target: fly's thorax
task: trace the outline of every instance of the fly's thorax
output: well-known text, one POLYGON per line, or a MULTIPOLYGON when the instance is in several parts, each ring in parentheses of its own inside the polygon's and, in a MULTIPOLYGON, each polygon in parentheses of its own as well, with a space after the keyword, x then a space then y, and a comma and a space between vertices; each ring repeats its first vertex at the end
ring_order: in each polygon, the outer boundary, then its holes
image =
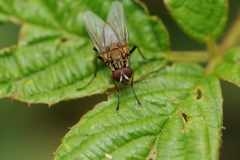
POLYGON ((123 83, 121 84, 127 85, 133 74, 132 70, 129 68, 123 68, 121 69, 115 70, 113 73, 113 79, 118 82, 123 83))
POLYGON ((108 52, 104 52, 100 54, 104 62, 106 63, 110 62, 109 56, 108 52))
POLYGON ((110 68, 113 71, 120 69, 129 67, 129 52, 128 45, 118 47, 116 44, 111 44, 108 52, 101 53, 101 55, 104 61, 110 68))
POLYGON ((129 45, 127 43, 126 45, 122 47, 122 49, 124 52, 125 54, 126 52, 126 57, 128 55, 129 56, 130 55, 129 50, 129 45))

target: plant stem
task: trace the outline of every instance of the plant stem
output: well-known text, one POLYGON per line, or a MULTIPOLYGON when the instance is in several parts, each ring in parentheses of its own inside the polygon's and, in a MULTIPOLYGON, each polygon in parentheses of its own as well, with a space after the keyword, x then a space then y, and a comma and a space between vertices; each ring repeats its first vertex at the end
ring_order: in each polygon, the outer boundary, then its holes
POLYGON ((210 38, 207 42, 207 49, 209 56, 210 54, 210 59, 211 59, 217 56, 216 49, 216 45, 215 40, 211 39, 210 38))
POLYGON ((218 63, 222 61, 222 57, 221 59, 220 56, 216 56, 218 57, 213 58, 208 64, 205 70, 205 73, 208 74, 213 74, 215 69, 215 67, 218 63))
POLYGON ((209 54, 205 51, 184 51, 180 52, 174 51, 172 51, 165 55, 165 57, 166 59, 173 62, 205 62, 209 61, 209 54))
POLYGON ((218 53, 217 52, 216 48, 216 44, 215 40, 209 39, 207 42, 207 49, 210 56, 210 60, 205 70, 206 75, 207 74, 211 74, 214 73, 215 66, 220 62, 222 58, 221 58, 222 56, 218 53))
POLYGON ((214 73, 215 66, 220 62, 221 62, 226 51, 232 48, 237 45, 240 41, 240 9, 238 15, 238 16, 228 31, 225 35, 220 45, 216 45, 216 41, 212 39, 208 39, 206 43, 207 45, 207 51, 186 51, 180 52, 172 51, 168 52, 165 56, 166 59, 173 62, 208 62, 208 64, 205 71, 206 74, 210 74, 214 73))
POLYGON ((219 50, 220 51, 222 55, 228 50, 234 47, 239 42, 240 38, 240 9, 237 16, 237 17, 234 22, 231 26, 227 33, 225 35, 222 42, 220 43, 219 50))

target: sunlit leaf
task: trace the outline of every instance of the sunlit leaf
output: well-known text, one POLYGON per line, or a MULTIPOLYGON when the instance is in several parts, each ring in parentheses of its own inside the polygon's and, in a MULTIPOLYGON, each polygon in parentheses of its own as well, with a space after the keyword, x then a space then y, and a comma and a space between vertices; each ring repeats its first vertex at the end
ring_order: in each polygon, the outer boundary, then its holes
POLYGON ((222 100, 220 87, 218 78, 214 75, 204 75, 204 71, 198 66, 182 64, 166 68, 141 79, 134 84, 136 93, 143 106, 138 106, 135 98, 130 87, 121 88, 121 99, 119 112, 115 111, 117 100, 117 94, 110 95, 109 101, 97 105, 95 109, 87 113, 70 131, 63 139, 61 145, 55 154, 55 160, 88 159, 148 159, 218 159, 219 142, 221 134, 222 120, 222 100))
MULTIPOLYGON (((10 97, 31 103, 43 103, 52 104, 63 100, 81 97, 99 93, 103 93, 107 89, 113 87, 111 80, 111 71, 101 62, 99 62, 99 69, 97 76, 92 84, 84 90, 77 92, 76 90, 86 85, 93 76, 94 72, 94 61, 98 53, 93 52, 93 45, 84 28, 82 22, 82 15, 84 11, 89 10, 93 11, 105 20, 109 8, 113 0, 104 1, 98 0, 94 1, 86 0, 82 1, 54 0, 49 1, 47 0, 17 0, 11 1, 5 0, 0 2, 0 20, 16 22, 22 25, 20 33, 18 46, 12 49, 11 48, 0 51, 0 97, 10 97)), ((141 6, 133 1, 125 0, 122 2, 125 8, 130 36, 130 46, 138 45, 144 55, 148 58, 160 58, 164 52, 168 51, 168 37, 165 28, 157 18, 150 18, 149 16, 141 6)), ((131 67, 135 73, 135 80, 154 71, 158 70, 167 64, 165 60, 157 60, 153 61, 143 60, 136 50, 131 57, 131 67)))

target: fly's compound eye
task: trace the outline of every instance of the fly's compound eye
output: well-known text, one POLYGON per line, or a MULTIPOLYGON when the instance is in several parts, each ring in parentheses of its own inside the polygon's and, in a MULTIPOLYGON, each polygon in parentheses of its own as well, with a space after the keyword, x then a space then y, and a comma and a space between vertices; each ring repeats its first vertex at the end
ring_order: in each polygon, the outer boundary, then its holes
POLYGON ((117 81, 118 82, 120 82, 121 75, 121 71, 120 70, 116 70, 113 75, 113 79, 117 81))
POLYGON ((133 73, 130 68, 124 68, 122 69, 124 76, 125 74, 128 78, 129 80, 131 78, 133 73))

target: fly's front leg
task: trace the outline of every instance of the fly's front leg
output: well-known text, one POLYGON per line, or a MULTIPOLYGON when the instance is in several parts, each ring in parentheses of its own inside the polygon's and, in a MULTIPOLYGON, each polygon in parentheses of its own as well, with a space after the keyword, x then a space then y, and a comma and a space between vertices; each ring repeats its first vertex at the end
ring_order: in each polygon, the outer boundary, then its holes
POLYGON ((77 91, 79 91, 85 88, 91 84, 91 83, 97 75, 97 61, 98 59, 103 60, 101 56, 97 56, 95 63, 95 68, 94 75, 88 84, 81 88, 78 88, 77 91))
POLYGON ((96 47, 95 47, 92 49, 98 53, 98 51, 96 47))
POLYGON ((118 105, 117 103, 116 111, 120 110, 119 109, 120 97, 120 95, 119 90, 116 84, 114 79, 112 79, 118 94, 118 105))
POLYGON ((157 60, 154 58, 155 59, 151 58, 151 59, 145 57, 141 52, 139 47, 138 46, 134 46, 130 51, 130 55, 136 50, 134 49, 138 49, 139 53, 143 59, 150 60, 148 61, 157 60))
POLYGON ((131 83, 131 87, 135 97, 138 103, 138 105, 141 105, 141 103, 137 97, 135 91, 133 87, 133 82, 134 74, 132 74, 131 83))
POLYGON ((141 52, 139 47, 138 46, 134 46, 130 51, 130 55, 134 52, 136 48, 138 49, 139 53, 143 59, 147 59, 141 52))

